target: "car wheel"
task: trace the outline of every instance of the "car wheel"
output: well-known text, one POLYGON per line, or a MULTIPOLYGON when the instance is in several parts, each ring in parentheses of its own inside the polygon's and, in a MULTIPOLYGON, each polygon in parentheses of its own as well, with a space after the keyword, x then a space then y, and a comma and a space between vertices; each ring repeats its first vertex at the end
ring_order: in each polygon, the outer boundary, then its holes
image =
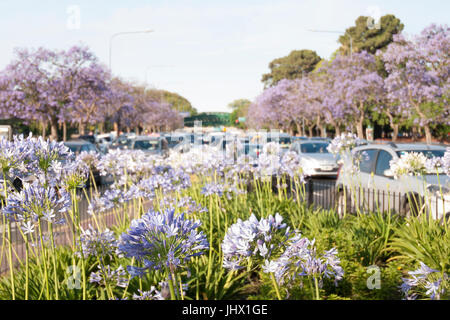
POLYGON ((336 204, 336 210, 340 218, 342 218, 345 216, 346 212, 351 212, 351 196, 349 192, 344 192, 344 190, 340 190, 337 194, 336 199, 337 199, 336 204))

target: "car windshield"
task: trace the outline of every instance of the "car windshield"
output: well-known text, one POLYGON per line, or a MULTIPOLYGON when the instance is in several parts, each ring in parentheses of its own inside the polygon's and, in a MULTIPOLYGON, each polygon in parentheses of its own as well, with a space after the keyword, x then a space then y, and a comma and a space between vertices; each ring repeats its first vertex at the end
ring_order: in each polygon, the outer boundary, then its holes
POLYGON ((158 149, 159 142, 156 140, 136 140, 134 144, 134 149, 143 150, 154 150, 158 149))
POLYGON ((301 144, 300 149, 302 153, 329 153, 327 149, 327 148, 329 144, 327 143, 303 143, 305 144, 301 144))

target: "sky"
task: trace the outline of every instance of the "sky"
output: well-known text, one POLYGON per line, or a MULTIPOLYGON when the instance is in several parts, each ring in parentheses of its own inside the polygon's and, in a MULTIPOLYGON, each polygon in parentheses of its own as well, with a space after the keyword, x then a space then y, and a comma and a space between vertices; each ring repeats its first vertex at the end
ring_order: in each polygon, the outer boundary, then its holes
POLYGON ((155 88, 176 92, 188 99, 198 111, 230 111, 226 106, 234 100, 244 98, 252 100, 263 91, 261 76, 269 71, 268 65, 273 59, 288 55, 292 50, 313 49, 323 58, 328 59, 339 46, 337 33, 317 33, 309 30, 343 31, 354 24, 357 17, 362 15, 376 18, 386 14, 393 14, 405 24, 404 33, 413 36, 432 23, 449 25, 450 0, 391 0, 387 1, 367 0, 279 0, 275 1, 235 0, 198 0, 194 1, 132 0, 123 1, 113 0, 0 0, 0 34, 2 43, 0 51, 0 69, 4 68, 14 57, 14 48, 21 47, 34 48, 65 49, 78 44, 87 45, 107 67, 110 60, 113 74, 128 80, 155 88), (148 30, 153 32, 123 34, 112 37, 116 33, 148 30))

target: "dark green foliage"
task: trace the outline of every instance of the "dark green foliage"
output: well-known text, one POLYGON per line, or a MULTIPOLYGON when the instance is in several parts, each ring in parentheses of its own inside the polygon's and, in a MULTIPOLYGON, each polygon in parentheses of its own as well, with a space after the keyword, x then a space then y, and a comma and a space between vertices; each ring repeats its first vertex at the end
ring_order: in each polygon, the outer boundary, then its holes
POLYGON ((340 50, 341 54, 349 54, 350 46, 350 36, 352 40, 352 46, 353 52, 357 52, 366 51, 372 54, 375 54, 377 50, 385 48, 393 41, 393 35, 399 33, 403 30, 404 26, 398 18, 391 14, 380 17, 380 27, 372 26, 371 21, 367 22, 370 17, 362 16, 358 17, 355 22, 355 26, 346 29, 346 33, 344 35, 340 36, 338 41, 341 45, 340 50))
POLYGON ((294 50, 287 56, 275 59, 269 64, 271 72, 263 75, 262 80, 266 87, 276 85, 281 79, 292 79, 301 78, 305 74, 312 72, 321 59, 314 50, 294 50))

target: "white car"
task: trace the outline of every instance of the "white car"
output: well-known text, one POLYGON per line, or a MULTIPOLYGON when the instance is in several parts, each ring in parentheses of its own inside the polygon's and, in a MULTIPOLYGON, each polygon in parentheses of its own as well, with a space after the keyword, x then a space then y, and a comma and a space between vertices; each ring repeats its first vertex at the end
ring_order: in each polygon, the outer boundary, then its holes
POLYGON ((446 219, 450 219, 450 177, 441 172, 429 172, 423 175, 405 175, 395 178, 389 162, 399 158, 404 154, 412 152, 424 154, 428 158, 443 156, 446 150, 446 146, 419 144, 402 144, 389 143, 385 144, 373 144, 354 148, 352 155, 352 160, 345 162, 339 172, 336 182, 338 211, 341 215, 347 206, 363 208, 370 211, 382 210, 380 211, 393 210, 404 216, 415 216, 422 213, 429 214, 435 219, 442 220, 445 214, 446 219), (359 170, 354 170, 356 163, 355 159, 359 159, 359 170))
POLYGON ((337 176, 339 166, 337 162, 339 158, 330 153, 327 149, 329 142, 325 141, 299 140, 295 142, 291 145, 290 150, 298 154, 300 158, 300 163, 304 173, 311 177, 320 176, 328 176, 333 177, 337 176))

